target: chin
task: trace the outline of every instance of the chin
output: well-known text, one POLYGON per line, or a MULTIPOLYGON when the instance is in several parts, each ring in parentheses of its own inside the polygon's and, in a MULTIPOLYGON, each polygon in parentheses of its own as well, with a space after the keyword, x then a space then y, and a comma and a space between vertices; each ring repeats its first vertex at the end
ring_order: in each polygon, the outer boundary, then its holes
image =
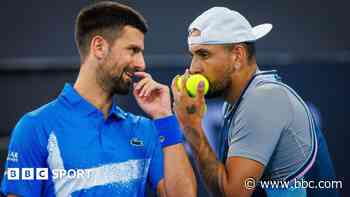
POLYGON ((128 95, 130 91, 129 89, 123 90, 125 89, 121 90, 120 89, 115 91, 114 90, 114 94, 123 95, 128 95))
POLYGON ((205 96, 206 99, 211 99, 221 97, 223 96, 223 91, 217 91, 213 92, 208 92, 205 96))
POLYGON ((124 95, 128 95, 130 91, 131 87, 130 89, 130 85, 129 87, 125 87, 121 88, 120 87, 116 89, 115 88, 114 94, 124 95))
POLYGON ((111 91, 113 94, 126 95, 130 93, 132 85, 132 81, 130 80, 125 80, 115 79, 110 81, 113 82, 109 85, 111 85, 111 91))

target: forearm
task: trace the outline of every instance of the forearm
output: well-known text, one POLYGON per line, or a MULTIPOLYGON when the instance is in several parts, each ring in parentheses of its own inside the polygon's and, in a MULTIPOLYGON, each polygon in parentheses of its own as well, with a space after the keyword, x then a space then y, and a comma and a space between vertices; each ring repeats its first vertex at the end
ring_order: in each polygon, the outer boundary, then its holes
POLYGON ((175 144, 177 145, 168 146, 163 148, 164 158, 164 169, 165 185, 167 196, 196 196, 197 190, 197 186, 196 181, 192 167, 188 158, 183 144, 175 144))
POLYGON ((187 133, 198 134, 196 135, 187 135, 186 137, 189 142, 191 146, 192 152, 193 150, 195 160, 198 166, 206 184, 207 188, 211 191, 214 196, 225 196, 225 186, 227 185, 228 179, 227 173, 224 165, 217 159, 215 154, 210 146, 206 137, 205 137, 203 129, 199 126, 195 127, 188 126, 183 129, 190 130, 195 130, 197 131, 185 132, 187 133))
POLYGON ((158 130, 160 137, 164 139, 160 142, 163 150, 164 160, 164 188, 166 191, 165 193, 169 196, 196 196, 197 188, 196 181, 192 167, 190 163, 184 147, 182 143, 183 141, 183 136, 181 131, 176 116, 168 116, 155 120, 155 125, 158 130))

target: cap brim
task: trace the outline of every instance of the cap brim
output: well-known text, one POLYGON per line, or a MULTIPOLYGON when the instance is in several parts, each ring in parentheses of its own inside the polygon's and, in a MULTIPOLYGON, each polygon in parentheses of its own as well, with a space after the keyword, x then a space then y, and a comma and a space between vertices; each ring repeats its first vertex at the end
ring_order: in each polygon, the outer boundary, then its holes
POLYGON ((271 30, 273 27, 273 25, 268 23, 263 24, 259 25, 258 25, 254 27, 253 28, 252 30, 256 40, 261 38, 268 34, 271 30))

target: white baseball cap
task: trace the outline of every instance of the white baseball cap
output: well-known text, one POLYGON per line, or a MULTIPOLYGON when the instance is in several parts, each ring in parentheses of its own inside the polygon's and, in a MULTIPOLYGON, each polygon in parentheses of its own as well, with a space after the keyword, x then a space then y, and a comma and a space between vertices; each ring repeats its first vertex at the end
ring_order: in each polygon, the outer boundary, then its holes
POLYGON ((269 33, 273 27, 272 24, 267 23, 252 27, 248 20, 238 12, 224 7, 213 7, 203 13, 194 20, 190 25, 188 29, 189 33, 188 41, 188 45, 197 44, 223 44, 234 43, 249 42, 253 42, 269 33), (192 37, 190 33, 194 30, 198 30, 200 33, 200 35, 192 37))

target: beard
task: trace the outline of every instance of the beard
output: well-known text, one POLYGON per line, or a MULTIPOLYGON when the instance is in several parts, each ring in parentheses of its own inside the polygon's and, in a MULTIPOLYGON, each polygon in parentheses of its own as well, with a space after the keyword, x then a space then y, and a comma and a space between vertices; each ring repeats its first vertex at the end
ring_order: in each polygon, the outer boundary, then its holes
POLYGON ((135 71, 128 66, 126 66, 117 78, 111 76, 110 80, 111 86, 111 92, 114 94, 126 95, 130 92, 132 84, 132 78, 131 78, 125 73, 134 73, 135 71), (125 80, 124 76, 128 76, 125 80))
POLYGON ((216 80, 212 82, 208 82, 210 83, 210 87, 206 95, 205 96, 206 99, 209 99, 221 97, 225 95, 225 92, 228 87, 230 83, 229 78, 225 78, 222 80, 216 80))
POLYGON ((229 88, 230 88, 232 80, 231 82, 231 76, 234 71, 234 66, 230 64, 226 64, 228 65, 223 65, 225 68, 222 76, 218 77, 216 78, 218 79, 211 80, 207 79, 209 80, 209 84, 210 86, 208 91, 206 95, 205 94, 205 98, 210 99, 212 98, 225 97, 229 88))
POLYGON ((225 88, 220 85, 214 85, 214 83, 210 86, 209 90, 205 96, 206 99, 216 98, 221 97, 225 94, 224 93, 225 88))
POLYGON ((117 76, 112 74, 110 69, 114 67, 115 67, 115 65, 111 66, 108 66, 104 64, 103 64, 97 69, 96 74, 96 79, 97 83, 101 86, 103 90, 111 94, 115 94, 126 95, 130 92, 132 84, 132 79, 129 77, 125 78, 124 76, 128 74, 125 73, 135 73, 134 69, 130 68, 130 66, 125 66, 121 72, 117 76))
POLYGON ((129 79, 125 79, 123 78, 124 74, 128 71, 123 70, 123 71, 118 78, 112 78, 111 81, 111 90, 112 94, 116 94, 125 95, 129 94, 130 90, 131 90, 132 80, 133 79, 127 78, 129 79))

